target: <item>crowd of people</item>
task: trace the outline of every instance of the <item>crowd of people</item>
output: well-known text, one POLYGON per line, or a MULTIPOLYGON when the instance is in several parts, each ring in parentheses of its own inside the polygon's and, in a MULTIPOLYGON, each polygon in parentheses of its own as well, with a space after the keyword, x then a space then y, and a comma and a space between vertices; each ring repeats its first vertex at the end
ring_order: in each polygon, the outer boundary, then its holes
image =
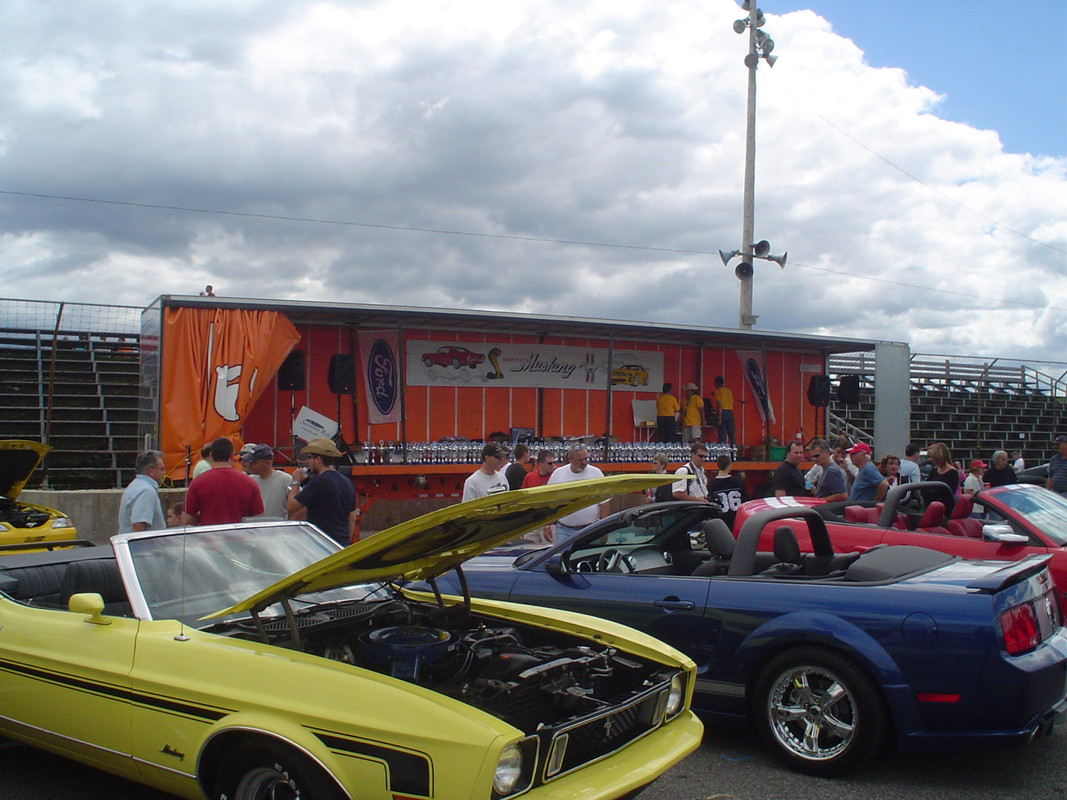
MULTIPOLYGON (((344 546, 356 541, 356 496, 352 482, 335 468, 342 455, 332 440, 315 438, 299 451, 305 463, 291 474, 273 468, 274 450, 267 444, 246 444, 237 455, 242 469, 234 469, 234 443, 222 436, 204 446, 183 500, 163 510, 158 491, 164 472, 164 454, 153 449, 139 454, 135 463, 136 474, 119 501, 119 533, 157 529, 169 526, 226 524, 251 519, 307 519, 344 546)), ((914 442, 905 446, 903 455, 885 454, 876 462, 870 445, 840 437, 832 443, 823 438, 789 442, 784 459, 774 471, 771 484, 775 496, 814 496, 830 501, 881 501, 894 486, 926 480, 944 482, 955 495, 974 495, 985 487, 1013 484, 1024 465, 1019 453, 996 450, 989 463, 977 458, 964 469, 944 442, 931 443, 925 451, 926 475, 919 467, 923 453, 914 442), (799 466, 806 461, 813 465, 804 473, 799 466)), ((604 476, 601 470, 590 463, 587 445, 577 441, 567 449, 567 464, 557 465, 554 450, 540 450, 535 457, 526 444, 517 443, 511 460, 506 445, 491 441, 482 448, 482 464, 464 481, 462 502, 518 489, 604 476)), ((714 468, 707 467, 708 446, 695 435, 686 410, 704 407, 694 385, 688 384, 686 407, 666 402, 656 410, 679 413, 690 444, 689 460, 675 471, 676 480, 647 493, 650 501, 716 502, 731 528, 738 507, 749 498, 742 480, 733 474, 730 456, 718 455, 714 468)), ((528 538, 544 543, 569 538, 605 514, 608 505, 602 503, 575 511, 528 538)), ((1067 496, 1067 435, 1059 435, 1047 469, 1046 488, 1067 496)), ((724 393, 714 400, 720 424, 733 401, 724 393)), ((666 474, 669 458, 662 452, 652 456, 653 473, 666 474)), ((664 436, 671 435, 673 414, 660 414, 664 436)), ((732 438, 732 423, 720 435, 732 438)), ((665 384, 663 394, 669 396, 670 384, 665 384)), ((973 513, 980 516, 982 508, 976 505, 973 513)))
MULTIPOLYGON (((954 495, 973 495, 987 487, 1018 483, 1017 471, 1026 467, 1020 453, 997 450, 991 456, 991 464, 981 459, 971 460, 965 469, 962 463, 954 459, 948 445, 943 442, 931 443, 925 451, 926 474, 921 473, 920 462, 923 454, 919 446, 913 443, 907 444, 902 455, 885 454, 875 462, 871 446, 864 442, 852 442, 841 436, 831 445, 826 439, 816 438, 806 445, 798 440, 789 443, 784 459, 774 472, 772 480, 774 496, 813 496, 828 500, 881 501, 893 486, 925 480, 944 482, 954 495), (806 473, 802 473, 799 466, 806 459, 814 464, 806 473)), ((1050 460, 1045 488, 1067 495, 1067 434, 1055 439, 1057 451, 1050 460)), ((978 505, 974 513, 980 515, 983 511, 978 505)))
POLYGON ((152 450, 139 454, 135 463, 136 476, 123 492, 119 507, 119 534, 174 526, 229 524, 251 519, 266 520, 307 519, 344 547, 354 541, 357 515, 355 490, 350 479, 335 469, 342 454, 331 440, 324 438, 313 439, 299 451, 305 463, 291 474, 273 467, 274 451, 268 444, 246 444, 238 454, 239 470, 234 463, 234 446, 230 439, 221 436, 204 446, 183 500, 171 503, 164 513, 158 492, 164 469, 164 455, 159 451, 152 450))

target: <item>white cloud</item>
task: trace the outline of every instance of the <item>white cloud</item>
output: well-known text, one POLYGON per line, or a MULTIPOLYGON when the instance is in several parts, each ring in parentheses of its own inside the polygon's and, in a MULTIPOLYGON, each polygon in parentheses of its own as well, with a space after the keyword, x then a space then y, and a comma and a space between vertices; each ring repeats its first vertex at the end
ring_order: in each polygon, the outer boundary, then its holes
MULTIPOLYGON (((356 2, 305 4, 268 2, 155 4, 22 5, 7 12, 0 40, 0 168, 0 190, 235 212, 263 217, 217 215, 1 195, 0 275, 11 296, 144 304, 160 293, 195 293, 207 282, 226 295, 465 307, 736 326, 738 285, 715 251, 739 247, 745 126, 745 38, 730 30, 739 10, 730 0, 651 2, 356 2), (275 219, 271 216, 486 234, 469 236, 275 219), (510 236, 620 245, 608 248, 497 238, 510 236)), ((902 70, 869 68, 860 50, 811 11, 767 18, 780 61, 758 71, 756 234, 790 256, 786 269, 758 262, 754 296, 759 328, 909 341, 915 351, 1067 360, 1067 161, 1004 153, 996 134, 939 119, 937 92, 910 84, 902 70)))

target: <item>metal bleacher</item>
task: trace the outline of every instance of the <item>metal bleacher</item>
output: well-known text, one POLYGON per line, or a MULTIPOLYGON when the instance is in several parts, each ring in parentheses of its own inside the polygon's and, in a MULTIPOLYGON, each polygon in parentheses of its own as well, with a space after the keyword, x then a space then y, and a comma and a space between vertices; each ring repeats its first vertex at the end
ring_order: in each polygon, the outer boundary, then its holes
MULTIPOLYGON (((1045 370, 1023 362, 1000 359, 985 360, 914 354, 910 369, 911 440, 923 447, 938 440, 947 444, 957 460, 986 459, 996 450, 1020 450, 1030 466, 1048 459, 1055 435, 1067 432, 1067 364, 1044 364, 1045 370)), ((833 433, 845 433, 852 439, 869 437, 874 425, 874 364, 870 354, 844 354, 830 358, 829 370, 833 381, 847 374, 860 375, 859 405, 846 406, 834 395, 829 406, 833 433)))

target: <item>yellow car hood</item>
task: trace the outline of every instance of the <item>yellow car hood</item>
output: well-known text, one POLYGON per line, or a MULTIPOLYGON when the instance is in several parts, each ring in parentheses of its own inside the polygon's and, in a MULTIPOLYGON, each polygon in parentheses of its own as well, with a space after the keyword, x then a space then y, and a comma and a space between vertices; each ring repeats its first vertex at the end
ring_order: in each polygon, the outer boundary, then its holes
POLYGON ((209 619, 240 612, 258 611, 283 598, 360 583, 400 580, 426 580, 449 571, 460 563, 577 510, 620 494, 645 490, 675 479, 673 475, 628 474, 506 492, 447 507, 400 524, 343 549, 281 580, 233 606, 205 617, 209 619))
POLYGON ((0 440, 0 495, 15 500, 18 496, 42 459, 52 448, 48 445, 38 442, 23 440, 0 440))

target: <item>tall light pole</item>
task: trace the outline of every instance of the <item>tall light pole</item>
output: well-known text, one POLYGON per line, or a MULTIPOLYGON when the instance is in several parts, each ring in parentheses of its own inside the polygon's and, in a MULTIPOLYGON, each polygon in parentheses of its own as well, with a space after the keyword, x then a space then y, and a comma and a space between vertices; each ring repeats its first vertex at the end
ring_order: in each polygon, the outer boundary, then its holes
POLYGON ((742 261, 734 270, 740 282, 739 328, 750 331, 757 318, 752 313, 753 291, 753 258, 762 258, 776 261, 783 269, 786 256, 769 256, 769 243, 763 241, 754 243, 755 124, 756 116, 756 71, 761 57, 772 67, 778 57, 771 55, 775 43, 761 29, 765 21, 762 11, 755 6, 755 0, 743 0, 742 8, 750 12, 748 18, 736 20, 733 26, 736 33, 741 34, 747 29, 749 34, 749 51, 744 60, 748 73, 748 82, 746 120, 746 144, 743 201, 743 226, 741 250, 729 252, 719 250, 725 266, 734 255, 741 255, 742 261))

